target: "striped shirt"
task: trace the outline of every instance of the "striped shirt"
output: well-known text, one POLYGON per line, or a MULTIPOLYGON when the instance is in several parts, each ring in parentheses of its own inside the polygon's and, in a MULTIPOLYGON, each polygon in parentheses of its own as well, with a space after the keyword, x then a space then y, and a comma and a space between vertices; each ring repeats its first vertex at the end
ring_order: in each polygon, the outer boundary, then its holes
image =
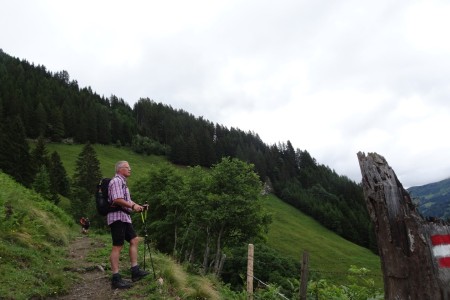
MULTIPOLYGON (((131 196, 126 182, 126 178, 120 174, 116 174, 114 178, 112 178, 109 184, 108 191, 109 199, 109 203, 112 203, 116 199, 121 198, 128 202, 131 201, 131 196)), ((131 219, 130 215, 122 211, 118 211, 114 212, 107 213, 107 224, 109 225, 116 221, 121 221, 127 223, 131 223, 131 219)), ((128 208, 124 208, 131 212, 132 210, 128 208)))

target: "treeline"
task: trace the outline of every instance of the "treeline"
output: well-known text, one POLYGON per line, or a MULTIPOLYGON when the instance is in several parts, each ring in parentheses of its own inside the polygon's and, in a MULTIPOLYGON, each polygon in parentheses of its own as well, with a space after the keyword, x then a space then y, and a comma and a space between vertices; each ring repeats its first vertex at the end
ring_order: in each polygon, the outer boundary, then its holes
POLYGON ((27 163, 19 158, 27 149, 16 149, 14 145, 5 146, 5 142, 21 131, 28 138, 35 139, 41 136, 55 142, 114 144, 128 146, 140 153, 166 155, 173 163, 185 165, 210 167, 220 161, 222 157, 234 157, 253 164, 261 180, 280 198, 312 216, 324 225, 347 239, 375 251, 375 240, 363 199, 361 186, 346 177, 339 175, 328 167, 320 164, 305 150, 295 149, 289 141, 273 145, 266 145, 256 133, 223 126, 193 115, 185 111, 148 99, 141 99, 131 108, 124 100, 112 95, 108 98, 96 94, 90 87, 80 88, 76 80, 71 80, 67 71, 52 73, 43 66, 36 66, 24 60, 12 57, 0 50, 0 117, 5 121, 1 127, 0 169, 29 185, 34 181, 33 172, 23 168, 27 163))

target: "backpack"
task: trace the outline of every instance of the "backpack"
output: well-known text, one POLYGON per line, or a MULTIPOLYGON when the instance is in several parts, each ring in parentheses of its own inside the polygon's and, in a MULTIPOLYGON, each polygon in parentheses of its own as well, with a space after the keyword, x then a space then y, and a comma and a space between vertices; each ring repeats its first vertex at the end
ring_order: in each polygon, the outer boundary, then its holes
POLYGON ((109 183, 111 180, 111 178, 104 178, 102 179, 101 179, 97 186, 96 199, 96 205, 97 211, 100 215, 105 216, 109 213, 111 212, 122 211, 128 214, 130 213, 119 206, 114 206, 109 203, 109 197, 108 193, 109 183))

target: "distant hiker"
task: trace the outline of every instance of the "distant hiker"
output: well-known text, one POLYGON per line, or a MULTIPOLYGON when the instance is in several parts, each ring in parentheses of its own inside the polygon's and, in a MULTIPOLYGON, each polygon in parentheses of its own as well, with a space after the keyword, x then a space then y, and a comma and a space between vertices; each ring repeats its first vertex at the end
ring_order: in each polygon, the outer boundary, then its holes
POLYGON ((142 212, 144 207, 132 201, 129 190, 127 186, 127 179, 131 174, 131 169, 127 161, 118 161, 115 166, 115 177, 111 179, 108 190, 109 198, 109 203, 121 206, 123 210, 111 212, 107 214, 107 222, 111 229, 112 243, 112 249, 110 259, 112 274, 112 288, 117 288, 122 289, 132 287, 131 283, 122 279, 119 270, 119 263, 120 253, 123 247, 125 239, 129 244, 129 255, 131 267, 131 274, 133 282, 141 279, 150 273, 141 270, 137 262, 138 258, 138 239, 133 227, 130 215, 131 212, 142 212))
POLYGON ((90 222, 89 218, 82 217, 80 220, 80 223, 82 227, 82 232, 83 234, 87 234, 90 226, 90 222))

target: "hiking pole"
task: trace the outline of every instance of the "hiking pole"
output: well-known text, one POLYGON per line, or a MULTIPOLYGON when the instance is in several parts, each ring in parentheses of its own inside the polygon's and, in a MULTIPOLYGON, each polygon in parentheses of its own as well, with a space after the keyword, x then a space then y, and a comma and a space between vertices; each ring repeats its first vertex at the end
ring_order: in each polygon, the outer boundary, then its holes
POLYGON ((145 210, 141 211, 141 217, 144 227, 144 270, 146 269, 145 264, 146 266, 146 254, 145 256, 146 247, 148 247, 151 263, 154 279, 156 279, 156 276, 154 268, 152 256, 150 248, 150 244, 148 239, 147 226, 147 219, 148 203, 146 202, 144 206, 143 204, 144 209, 145 210))

